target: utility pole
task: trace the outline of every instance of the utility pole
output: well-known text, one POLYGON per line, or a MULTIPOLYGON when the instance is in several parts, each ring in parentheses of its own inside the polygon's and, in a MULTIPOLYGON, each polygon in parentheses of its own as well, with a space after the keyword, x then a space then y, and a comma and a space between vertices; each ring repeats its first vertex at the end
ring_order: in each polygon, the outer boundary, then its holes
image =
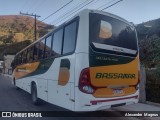
POLYGON ((36 21, 37 17, 42 17, 38 15, 31 13, 33 14, 29 14, 27 13, 29 12, 25 13, 20 12, 21 15, 32 16, 33 16, 35 21, 34 24, 34 38, 35 42, 37 38, 36 37, 36 32, 37 34, 36 27, 36 23, 37 25, 36 21))

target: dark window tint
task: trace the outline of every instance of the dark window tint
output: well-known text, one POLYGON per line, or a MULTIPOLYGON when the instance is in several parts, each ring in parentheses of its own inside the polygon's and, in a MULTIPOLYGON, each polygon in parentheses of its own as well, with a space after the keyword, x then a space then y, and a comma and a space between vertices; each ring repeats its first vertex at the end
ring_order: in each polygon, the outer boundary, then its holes
POLYGON ((16 65, 20 64, 18 62, 18 56, 17 54, 16 61, 16 65))
POLYGON ((64 41, 63 50, 63 54, 69 53, 73 52, 75 48, 76 36, 76 30, 77 26, 76 28, 77 22, 74 22, 70 24, 65 27, 64 34, 64 41))
POLYGON ((52 36, 50 36, 46 38, 46 42, 45 53, 45 58, 46 58, 50 57, 51 53, 51 44, 52 36))
POLYGON ((22 56, 21 52, 18 56, 18 64, 21 64, 22 62, 22 56))
POLYGON ((33 51, 34 47, 32 45, 31 47, 27 49, 27 62, 32 62, 33 60, 33 51))
POLYGON ((27 50, 25 50, 24 52, 23 50, 22 57, 22 63, 26 63, 27 61, 27 50))
POLYGON ((114 18, 107 16, 99 14, 94 13, 90 13, 90 20, 89 25, 90 29, 89 32, 89 36, 90 42, 94 42, 109 45, 116 46, 124 48, 132 49, 133 50, 137 50, 137 44, 136 33, 134 27, 131 26, 126 23, 114 18))
POLYGON ((16 65, 20 64, 18 62, 18 54, 15 59, 16 65))
POLYGON ((44 58, 44 54, 45 46, 45 39, 43 39, 43 40, 39 42, 39 47, 38 58, 40 59, 44 58))
POLYGON ((54 55, 60 55, 61 53, 62 45, 63 33, 63 29, 61 29, 56 32, 55 33, 53 39, 53 44, 52 51, 52 55, 56 56, 54 55))
POLYGON ((39 43, 36 43, 34 46, 34 53, 33 58, 34 60, 38 60, 38 55, 39 43))
POLYGON ((16 65, 15 57, 14 59, 11 63, 12 70, 14 70, 14 69, 16 65))

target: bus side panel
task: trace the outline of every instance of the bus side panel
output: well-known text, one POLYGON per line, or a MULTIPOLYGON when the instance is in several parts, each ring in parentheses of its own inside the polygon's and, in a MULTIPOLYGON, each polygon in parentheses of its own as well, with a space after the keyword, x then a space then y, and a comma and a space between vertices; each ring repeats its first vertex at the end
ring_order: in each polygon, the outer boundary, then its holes
POLYGON ((53 104, 58 105, 57 92, 58 79, 59 69, 60 64, 59 59, 60 58, 56 58, 53 63, 52 65, 46 74, 46 76, 49 80, 48 81, 48 102, 53 104))
POLYGON ((29 93, 31 93, 31 87, 30 89, 31 85, 30 84, 32 80, 32 78, 22 78, 18 80, 16 80, 16 86, 28 92, 29 93))
POLYGON ((87 103, 87 101, 85 101, 85 97, 89 96, 87 95, 89 94, 85 94, 80 91, 78 87, 80 75, 82 70, 88 67, 89 67, 89 61, 88 54, 86 53, 80 53, 76 54, 76 63, 75 70, 76 68, 75 74, 76 78, 75 76, 75 111, 77 111, 78 109, 78 112, 83 105, 83 103, 87 103), (84 95, 81 95, 82 94, 84 95))
POLYGON ((48 97, 47 99, 47 82, 49 82, 45 79, 41 78, 36 79, 35 77, 35 79, 37 87, 37 96, 42 99, 46 101, 47 101, 48 97))
POLYGON ((75 65, 75 54, 74 54, 66 56, 57 58, 56 58, 53 63, 51 67, 48 71, 45 76, 49 77, 50 80, 48 80, 48 102, 70 110, 74 110, 74 83, 75 65))
POLYGON ((137 92, 131 95, 126 96, 124 99, 120 99, 123 97, 109 98, 96 98, 91 94, 82 93, 77 86, 76 88, 75 86, 76 98, 76 104, 75 111, 90 111, 103 110, 108 109, 112 107, 112 105, 118 105, 116 106, 123 104, 127 105, 131 104, 138 103, 138 99, 135 97, 132 96, 138 96, 139 92, 140 91, 135 91, 137 92), (94 102, 95 102, 95 104, 91 103, 94 102))
POLYGON ((14 81, 16 82, 16 86, 22 89, 23 88, 22 85, 22 81, 20 80, 16 81, 18 80, 14 81))
POLYGON ((94 94, 90 94, 84 93, 80 91, 78 86, 79 82, 80 74, 81 76, 81 71, 86 68, 88 68, 89 64, 88 54, 86 53, 80 53, 76 54, 76 63, 75 70, 76 68, 75 74, 76 78, 75 76, 75 111, 93 111, 97 110, 108 109, 113 105, 126 104, 124 105, 136 103, 138 102, 138 97, 139 91, 137 90, 134 94, 128 95, 122 98, 121 96, 113 98, 114 97, 108 98, 97 98, 92 95, 94 94), (96 104, 94 104, 95 101, 96 104), (92 102, 93 101, 93 104, 92 102))

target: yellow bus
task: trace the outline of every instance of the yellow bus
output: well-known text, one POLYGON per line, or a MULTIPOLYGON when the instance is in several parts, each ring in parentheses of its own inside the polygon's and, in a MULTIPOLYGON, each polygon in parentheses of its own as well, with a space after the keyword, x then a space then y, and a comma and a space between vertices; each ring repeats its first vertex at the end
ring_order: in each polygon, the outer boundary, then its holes
POLYGON ((43 37, 33 43, 16 54, 14 61, 13 82, 15 86, 24 90, 30 93, 34 104, 38 104, 39 98, 52 104, 74 111, 91 111, 107 109, 115 106, 133 104, 138 102, 139 96, 139 56, 136 30, 133 24, 115 15, 101 11, 95 10, 90 10, 86 9, 77 14, 72 18, 61 25, 43 37))

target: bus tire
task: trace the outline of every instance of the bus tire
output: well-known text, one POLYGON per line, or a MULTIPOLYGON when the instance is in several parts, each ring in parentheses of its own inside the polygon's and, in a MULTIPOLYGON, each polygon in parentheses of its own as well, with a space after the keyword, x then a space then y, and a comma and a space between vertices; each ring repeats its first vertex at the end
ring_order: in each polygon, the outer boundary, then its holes
POLYGON ((14 77, 13 80, 13 84, 16 88, 16 90, 20 90, 20 88, 16 86, 16 82, 14 77))
POLYGON ((32 85, 31 91, 32 101, 34 105, 39 105, 40 101, 40 100, 37 96, 37 87, 35 83, 33 84, 32 85))
POLYGON ((13 78, 13 85, 15 86, 16 85, 15 78, 13 78))

